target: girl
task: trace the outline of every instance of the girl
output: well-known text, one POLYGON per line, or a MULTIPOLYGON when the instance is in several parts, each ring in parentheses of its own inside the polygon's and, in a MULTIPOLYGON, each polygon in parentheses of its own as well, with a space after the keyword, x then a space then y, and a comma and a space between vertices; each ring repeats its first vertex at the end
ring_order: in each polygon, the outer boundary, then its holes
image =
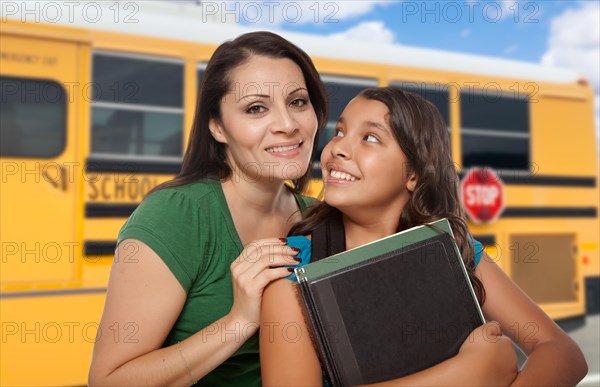
MULTIPOLYGON (((449 219, 486 319, 498 321, 476 329, 471 340, 467 339, 456 356, 431 368, 406 377, 380 384, 401 385, 574 385, 586 375, 587 365, 577 345, 533 302, 514 284, 484 252, 480 263, 475 255, 459 200, 458 180, 451 157, 448 131, 435 107, 416 95, 389 88, 366 89, 349 103, 338 121, 334 137, 323 151, 321 158, 325 187, 325 202, 313 208, 308 217, 293 228, 290 235, 308 235, 323 223, 339 217, 345 231, 345 249, 351 249, 411 227, 443 218, 449 219), (501 329, 528 354, 528 362, 517 375, 515 355, 507 338, 498 337, 501 329)), ((261 319, 271 330, 269 335, 261 335, 261 362, 264 385, 320 385, 322 381, 320 366, 309 337, 292 281, 283 279, 268 286, 264 294, 261 319), (303 333, 298 341, 286 340, 282 328, 291 323, 301 327, 303 333)))
POLYGON ((271 281, 288 275, 290 271, 280 266, 296 264, 295 251, 276 237, 286 236, 292 224, 300 220, 308 199, 299 194, 305 185, 315 137, 326 122, 326 95, 318 73, 306 53, 279 36, 264 31, 243 35, 218 47, 208 64, 200 91, 194 124, 180 174, 175 179, 156 188, 135 211, 121 229, 89 375, 89 385, 190 385, 223 386, 261 386, 257 332, 263 288, 271 281), (285 180, 293 181, 293 189, 283 184, 285 180))

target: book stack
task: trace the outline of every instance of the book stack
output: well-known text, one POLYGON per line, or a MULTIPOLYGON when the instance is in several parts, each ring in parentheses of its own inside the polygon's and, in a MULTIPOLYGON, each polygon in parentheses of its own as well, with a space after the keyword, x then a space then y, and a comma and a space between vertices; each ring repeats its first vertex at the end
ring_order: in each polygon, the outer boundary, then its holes
POLYGON ((428 225, 419 226, 309 264, 295 270, 303 300, 324 370, 333 386, 347 386, 393 380, 433 366, 457 354, 463 342, 474 329, 485 322, 447 218, 428 225))

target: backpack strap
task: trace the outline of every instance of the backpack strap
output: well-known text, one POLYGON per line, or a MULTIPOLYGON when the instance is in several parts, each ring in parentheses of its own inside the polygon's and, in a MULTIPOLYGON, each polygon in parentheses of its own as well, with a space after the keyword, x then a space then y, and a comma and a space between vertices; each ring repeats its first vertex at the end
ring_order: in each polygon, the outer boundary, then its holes
POLYGON ((343 224, 341 212, 334 210, 330 216, 312 232, 311 263, 341 252, 345 250, 346 241, 345 240, 345 232, 343 224))

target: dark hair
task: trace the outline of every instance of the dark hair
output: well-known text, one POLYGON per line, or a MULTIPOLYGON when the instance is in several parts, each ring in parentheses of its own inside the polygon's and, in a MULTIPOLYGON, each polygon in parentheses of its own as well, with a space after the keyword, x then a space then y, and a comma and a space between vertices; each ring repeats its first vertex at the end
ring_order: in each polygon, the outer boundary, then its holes
MULTIPOLYGON (((299 66, 303 74, 311 103, 317 116, 318 126, 315 141, 319 138, 320 131, 327 123, 327 99, 325 89, 318 73, 310 57, 302 50, 285 39, 273 33, 261 31, 244 34, 233 40, 221 44, 213 54, 207 65, 199 92, 193 125, 180 172, 175 178, 157 186, 150 193, 161 189, 179 186, 205 178, 222 179, 229 177, 232 173, 231 167, 226 163, 226 146, 215 140, 209 130, 209 122, 211 118, 221 119, 220 107, 222 99, 231 88, 231 72, 254 56, 263 56, 271 58, 288 58, 299 66)), ((304 189, 310 177, 310 165, 305 175, 294 181, 293 191, 299 193, 304 189)), ((312 160, 316 153, 316 144, 313 144, 312 160)))
MULTIPOLYGON (((382 102, 388 109, 387 120, 399 145, 407 159, 409 172, 417 174, 417 183, 400 215, 398 231, 444 218, 448 218, 475 291, 481 304, 485 301, 485 290, 482 283, 474 274, 474 257, 473 244, 470 239, 463 209, 461 205, 459 191, 459 179, 452 160, 449 133, 443 119, 435 106, 418 95, 388 87, 364 89, 357 97, 382 102)), ((335 212, 340 211, 322 202, 311 209, 306 218, 294 226, 290 231, 290 235, 307 235, 335 212)))

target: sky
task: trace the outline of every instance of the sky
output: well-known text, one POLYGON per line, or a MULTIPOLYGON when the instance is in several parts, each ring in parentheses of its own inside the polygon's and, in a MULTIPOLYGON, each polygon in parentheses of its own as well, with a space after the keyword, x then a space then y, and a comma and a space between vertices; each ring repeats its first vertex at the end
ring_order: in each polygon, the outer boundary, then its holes
POLYGON ((237 8, 241 24, 257 27, 267 27, 330 37, 334 39, 356 39, 474 54, 543 64, 573 69, 587 79, 594 90, 596 125, 598 131, 600 116, 600 0, 571 1, 546 0, 538 1, 512 0, 404 1, 320 1, 308 0, 304 1, 252 1, 244 3, 228 2, 226 6, 231 10, 237 8))

